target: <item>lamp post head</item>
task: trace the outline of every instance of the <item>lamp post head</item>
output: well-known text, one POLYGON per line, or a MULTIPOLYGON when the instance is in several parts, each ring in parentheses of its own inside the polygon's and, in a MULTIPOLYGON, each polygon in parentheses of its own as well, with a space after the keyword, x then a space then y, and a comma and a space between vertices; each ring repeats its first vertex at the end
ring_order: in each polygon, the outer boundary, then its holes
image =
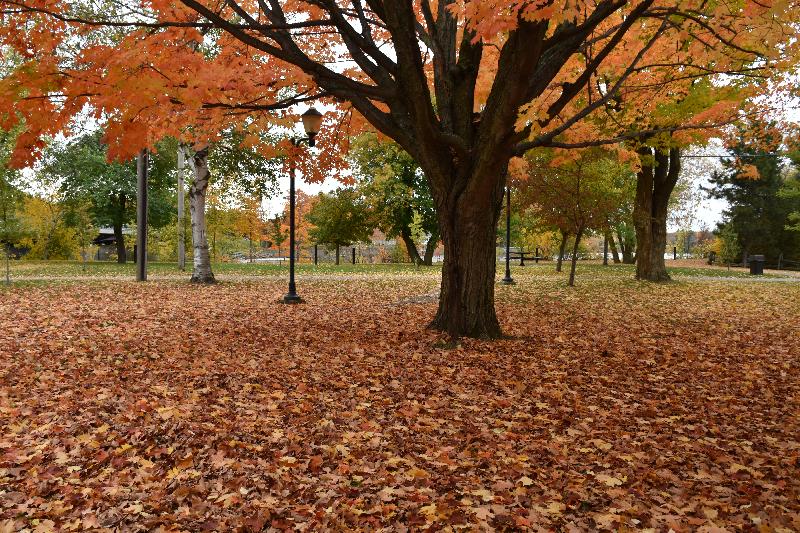
POLYGON ((315 142, 315 136, 320 130, 323 118, 323 114, 321 113, 313 107, 311 107, 301 115, 303 126, 309 140, 309 146, 314 146, 315 142))

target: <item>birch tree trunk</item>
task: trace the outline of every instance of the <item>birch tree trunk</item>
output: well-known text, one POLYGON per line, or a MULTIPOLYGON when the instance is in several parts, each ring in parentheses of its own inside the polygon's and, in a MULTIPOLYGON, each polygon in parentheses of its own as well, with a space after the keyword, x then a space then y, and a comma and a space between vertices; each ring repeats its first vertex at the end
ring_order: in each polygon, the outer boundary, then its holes
POLYGON ((193 253, 193 268, 191 282, 208 284, 215 283, 215 278, 211 268, 209 249, 206 233, 206 220, 205 211, 207 190, 210 178, 210 172, 208 166, 209 147, 205 145, 199 149, 188 159, 193 172, 192 178, 189 190, 189 196, 193 253))

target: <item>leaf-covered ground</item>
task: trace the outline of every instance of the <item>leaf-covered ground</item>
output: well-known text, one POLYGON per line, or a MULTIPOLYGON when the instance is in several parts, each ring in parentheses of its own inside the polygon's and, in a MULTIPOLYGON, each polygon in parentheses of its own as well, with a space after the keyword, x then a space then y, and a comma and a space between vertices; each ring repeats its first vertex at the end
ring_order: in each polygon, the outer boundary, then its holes
POLYGON ((426 271, 376 275, 336 274, 300 277, 299 289, 307 304, 286 307, 277 302, 285 290, 284 279, 267 275, 250 282, 235 276, 215 287, 194 287, 175 279, 138 284, 122 280, 24 285, 0 290, 0 531, 105 528, 127 531, 174 530, 186 531, 479 529, 514 530, 800 530, 800 283, 748 283, 740 279, 713 281, 689 278, 666 285, 639 284, 626 275, 584 272, 576 289, 564 287, 564 277, 542 267, 515 271, 516 287, 498 286, 498 311, 510 339, 493 342, 465 340, 453 348, 444 337, 423 329, 435 310, 436 272, 426 271))

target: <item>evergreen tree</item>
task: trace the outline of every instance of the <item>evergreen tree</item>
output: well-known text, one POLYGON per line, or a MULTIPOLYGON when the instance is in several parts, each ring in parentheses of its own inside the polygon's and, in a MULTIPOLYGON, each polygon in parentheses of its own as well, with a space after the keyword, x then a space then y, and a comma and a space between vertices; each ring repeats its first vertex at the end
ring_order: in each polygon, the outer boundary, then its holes
POLYGON ((738 239, 744 263, 751 254, 763 254, 768 262, 775 262, 782 253, 786 258, 800 256, 800 240, 796 232, 789 230, 792 201, 779 193, 786 183, 785 166, 779 154, 782 138, 773 124, 754 123, 748 127, 741 127, 739 133, 740 142, 730 149, 735 159, 723 162, 723 170, 712 175, 710 192, 712 197, 727 201, 729 207, 724 212, 720 229, 729 224, 738 239))

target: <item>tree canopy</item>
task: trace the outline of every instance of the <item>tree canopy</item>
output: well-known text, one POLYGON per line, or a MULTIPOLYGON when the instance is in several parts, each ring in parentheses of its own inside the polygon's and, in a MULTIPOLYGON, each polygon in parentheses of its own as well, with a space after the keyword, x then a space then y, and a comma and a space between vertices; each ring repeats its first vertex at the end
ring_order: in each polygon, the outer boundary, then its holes
POLYGON ((376 135, 367 133, 355 138, 347 157, 352 164, 354 177, 358 180, 358 188, 365 196, 378 226, 389 238, 401 237, 413 262, 431 264, 432 254, 439 239, 439 229, 433 202, 425 175, 411 156, 395 143, 379 139, 376 135), (422 255, 418 251, 416 241, 424 238, 427 245, 422 255))
POLYGON ((305 216, 306 220, 315 226, 309 230, 309 237, 316 243, 331 245, 337 247, 337 264, 339 246, 348 246, 355 243, 368 241, 372 234, 373 226, 370 212, 364 200, 357 191, 351 188, 341 188, 330 194, 319 193, 317 200, 305 216))

